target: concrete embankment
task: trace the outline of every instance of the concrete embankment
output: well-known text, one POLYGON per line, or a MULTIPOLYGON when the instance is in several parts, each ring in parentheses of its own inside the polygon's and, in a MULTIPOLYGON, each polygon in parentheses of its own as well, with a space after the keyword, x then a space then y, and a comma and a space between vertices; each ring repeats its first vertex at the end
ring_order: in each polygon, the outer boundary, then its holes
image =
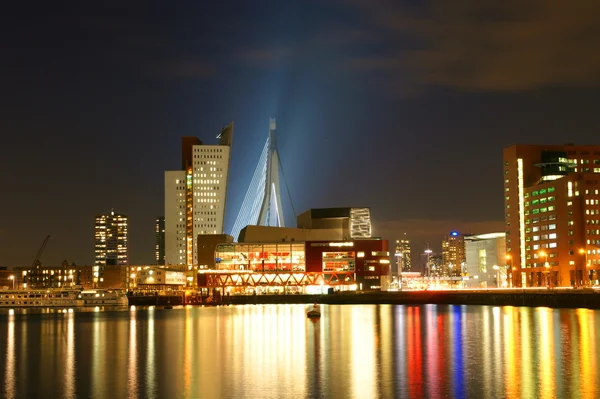
POLYGON ((478 291, 418 291, 396 292, 350 293, 344 293, 329 295, 267 295, 245 296, 230 296, 227 301, 232 304, 305 304, 317 302, 324 304, 403 304, 407 305, 426 304, 482 305, 497 306, 520 306, 566 308, 583 308, 600 309, 600 292, 589 289, 580 289, 576 290, 500 290, 478 291))

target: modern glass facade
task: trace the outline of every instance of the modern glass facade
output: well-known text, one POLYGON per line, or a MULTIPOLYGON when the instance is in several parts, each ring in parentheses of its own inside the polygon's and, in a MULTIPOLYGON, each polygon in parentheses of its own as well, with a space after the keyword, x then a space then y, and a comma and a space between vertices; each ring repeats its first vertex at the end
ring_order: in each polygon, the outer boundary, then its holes
POLYGON ((252 244, 236 243, 234 244, 219 244, 216 249, 215 255, 216 265, 219 270, 250 270, 259 272, 286 271, 306 271, 305 252, 304 243, 259 244, 252 244))

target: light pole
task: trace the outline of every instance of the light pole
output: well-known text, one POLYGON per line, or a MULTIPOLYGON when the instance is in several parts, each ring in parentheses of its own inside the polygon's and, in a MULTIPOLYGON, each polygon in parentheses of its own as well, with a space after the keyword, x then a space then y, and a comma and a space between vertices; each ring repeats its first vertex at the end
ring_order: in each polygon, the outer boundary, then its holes
POLYGON ((15 291, 15 276, 13 275, 11 275, 7 278, 10 280, 12 280, 13 291, 14 289, 15 291))

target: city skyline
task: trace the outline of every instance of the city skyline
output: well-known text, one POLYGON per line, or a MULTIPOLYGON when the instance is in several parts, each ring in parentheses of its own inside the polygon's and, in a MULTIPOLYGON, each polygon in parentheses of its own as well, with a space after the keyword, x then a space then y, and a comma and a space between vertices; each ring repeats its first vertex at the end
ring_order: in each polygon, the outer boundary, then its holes
POLYGON ((514 144, 595 144, 600 122, 594 104, 598 103, 598 34, 587 28, 597 26, 597 13, 582 2, 565 9, 556 2, 541 2, 535 11, 519 14, 515 5, 462 3, 448 10, 442 1, 429 1, 410 9, 384 2, 373 8, 358 0, 348 4, 332 1, 288 4, 268 3, 259 8, 243 3, 202 5, 187 1, 171 8, 148 4, 141 12, 135 4, 83 4, 67 13, 42 2, 33 5, 11 3, 4 12, 7 41, 3 45, 6 61, 0 67, 0 80, 6 93, 0 108, 1 129, 7 134, 0 163, 0 210, 0 266, 28 265, 46 234, 53 237, 41 260, 45 264, 60 264, 64 259, 79 264, 93 264, 92 216, 104 209, 116 208, 130 217, 130 263, 153 264, 154 216, 164 214, 162 172, 177 168, 180 138, 191 135, 209 143, 217 130, 234 119, 237 139, 232 148, 231 178, 225 232, 230 230, 264 142, 265 120, 277 116, 280 156, 296 210, 364 204, 372 209, 373 234, 394 241, 409 231, 414 255, 449 231, 480 233, 503 230, 502 149, 514 144), (496 22, 485 27, 477 17, 483 11, 496 22), (469 36, 454 26, 463 26, 481 33, 469 36), (221 16, 227 15, 232 24, 223 25, 221 16), (23 195, 34 187, 36 195, 23 195))

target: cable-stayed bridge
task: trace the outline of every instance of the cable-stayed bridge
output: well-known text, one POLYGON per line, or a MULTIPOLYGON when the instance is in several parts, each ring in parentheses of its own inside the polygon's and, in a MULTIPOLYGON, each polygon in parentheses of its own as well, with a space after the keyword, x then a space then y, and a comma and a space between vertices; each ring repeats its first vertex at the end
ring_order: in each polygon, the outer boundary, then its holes
POLYGON ((251 181, 232 229, 231 234, 237 242, 241 230, 248 225, 274 226, 285 227, 281 198, 280 183, 280 175, 286 187, 292 208, 295 213, 283 171, 277 147, 276 126, 276 120, 271 117, 269 125, 269 133, 251 181))

